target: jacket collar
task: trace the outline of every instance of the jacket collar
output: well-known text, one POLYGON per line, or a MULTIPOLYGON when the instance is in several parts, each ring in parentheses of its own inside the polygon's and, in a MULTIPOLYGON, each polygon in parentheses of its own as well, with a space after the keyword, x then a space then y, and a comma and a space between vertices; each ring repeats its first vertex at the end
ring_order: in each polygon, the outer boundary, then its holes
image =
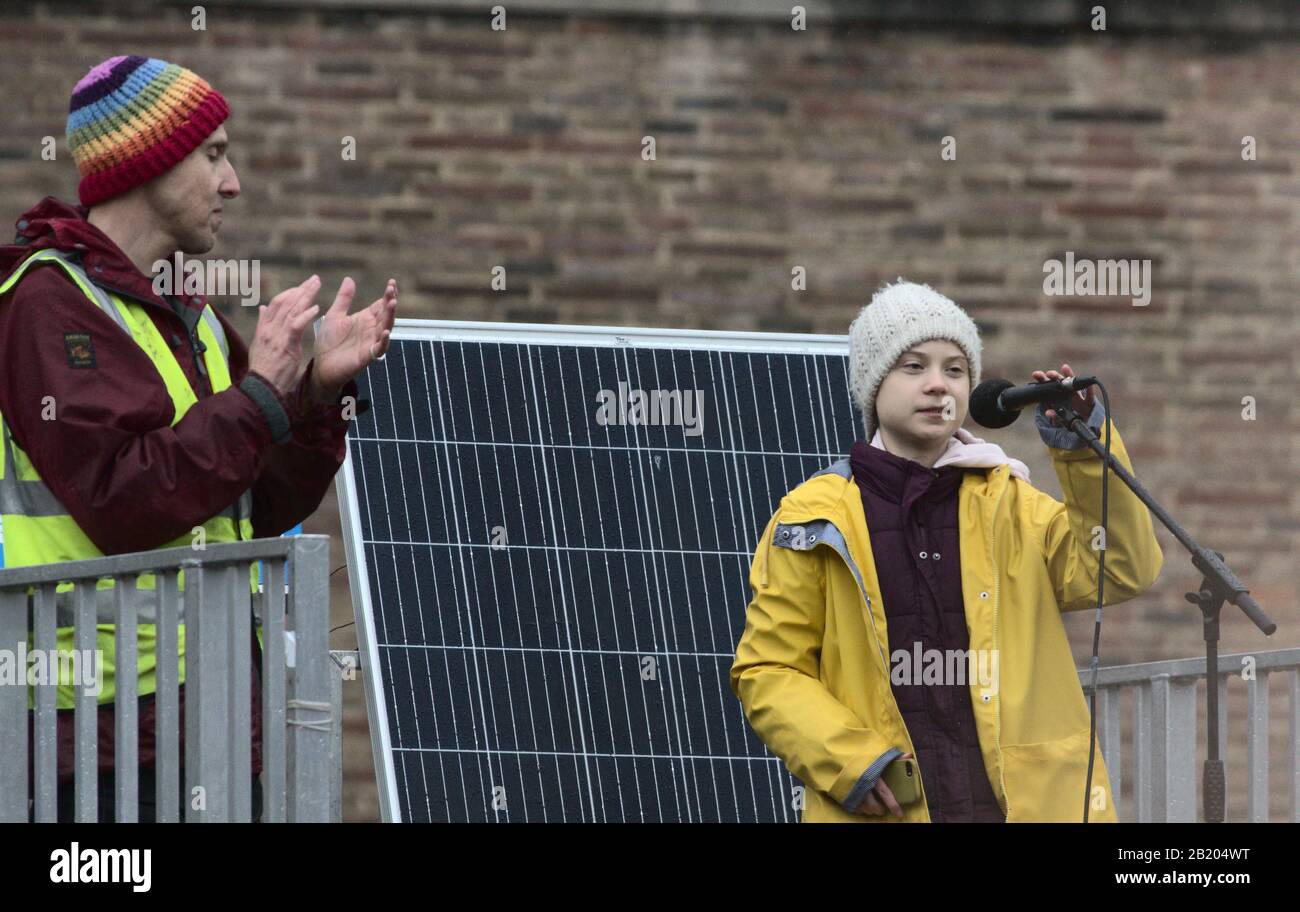
MULTIPOLYGON (((89 277, 98 285, 175 314, 170 302, 154 292, 151 277, 142 274, 120 248, 101 230, 87 221, 88 207, 68 203, 48 195, 20 216, 16 223, 17 236, 13 245, 0 246, 0 281, 9 276, 15 268, 37 251, 49 248, 78 254, 89 277)), ((206 302, 203 296, 179 299, 185 308, 201 312, 206 302)))
POLYGON ((941 499, 953 493, 960 484, 960 477, 966 470, 953 464, 933 469, 913 460, 887 451, 883 446, 875 446, 859 441, 853 444, 850 454, 850 462, 855 480, 873 494, 895 504, 900 504, 918 499, 941 499))

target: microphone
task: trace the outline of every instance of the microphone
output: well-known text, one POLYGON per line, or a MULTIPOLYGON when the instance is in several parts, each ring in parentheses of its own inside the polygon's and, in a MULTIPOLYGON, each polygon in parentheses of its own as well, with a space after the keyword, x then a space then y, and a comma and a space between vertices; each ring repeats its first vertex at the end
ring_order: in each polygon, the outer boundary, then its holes
POLYGON ((1076 376, 1018 386, 1005 379, 991 379, 981 382, 972 393, 968 410, 971 417, 979 425, 994 429, 1005 427, 1016 421, 1022 408, 1040 402, 1053 402, 1058 401, 1098 382, 1095 376, 1076 376))

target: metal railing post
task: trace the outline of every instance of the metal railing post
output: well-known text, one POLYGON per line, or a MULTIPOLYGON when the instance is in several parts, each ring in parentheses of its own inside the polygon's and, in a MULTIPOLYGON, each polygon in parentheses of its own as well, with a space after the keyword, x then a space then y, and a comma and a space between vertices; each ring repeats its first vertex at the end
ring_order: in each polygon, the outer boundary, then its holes
MULTIPOLYGON (((34 687, 34 742, 33 746, 34 792, 34 818, 36 822, 55 822, 57 818, 57 682, 48 678, 34 687)), ((55 583, 37 585, 33 609, 34 648, 48 656, 55 652, 57 631, 57 597, 55 583)))
POLYGON ((199 559, 184 562, 185 586, 184 596, 186 643, 185 713, 185 822, 228 822, 230 818, 230 779, 226 739, 229 710, 230 618, 222 609, 229 600, 223 598, 221 573, 208 571, 199 559))
POLYGON ((248 564, 237 563, 223 566, 221 572, 224 598, 215 604, 228 616, 230 662, 228 666, 229 690, 226 741, 228 746, 226 761, 229 772, 228 791, 229 819, 238 822, 250 822, 252 818, 251 791, 251 646, 252 630, 248 564))
MULTIPOLYGON (((84 688, 76 688, 74 700, 74 728, 75 732, 74 753, 75 775, 74 786, 75 822, 97 822, 98 815, 98 698, 92 693, 87 693, 84 688)), ((81 579, 74 583, 75 618, 74 641, 76 654, 83 657, 96 648, 98 594, 97 579, 81 579)))
POLYGON ((284 584, 286 564, 284 560, 267 560, 262 602, 263 652, 262 700, 263 722, 263 772, 264 792, 263 821, 276 823, 286 822, 286 743, 285 720, 286 691, 285 598, 284 584))
POLYGON ((295 639, 295 656, 288 703, 288 772, 289 794, 288 818, 292 822, 327 822, 329 818, 329 794, 332 720, 329 680, 331 662, 328 656, 329 596, 327 538, 294 537, 291 548, 293 572, 288 611, 295 639))
MULTIPOLYGON (((137 674, 115 675, 114 713, 115 737, 115 814, 117 822, 138 822, 138 727, 137 674)), ((135 669, 137 665, 137 617, 138 591, 136 578, 129 576, 115 581, 114 592, 116 624, 115 629, 115 668, 135 669)))
POLYGON ((1300 670, 1292 670, 1287 677, 1289 684, 1289 723, 1287 756, 1290 784, 1290 822, 1300 822, 1300 670))
POLYGON ((181 602, 178 572, 173 570, 156 574, 156 613, 155 725, 155 818, 157 822, 175 823, 183 820, 180 803, 179 694, 179 621, 181 602))
POLYGON ((1247 759, 1249 772, 1248 813, 1250 822, 1267 822, 1269 813, 1268 790, 1269 751, 1268 724, 1269 702, 1269 675, 1266 670, 1257 669, 1254 676, 1247 679, 1246 684, 1248 698, 1247 719, 1247 759))
POLYGON ((359 665, 359 650, 330 650, 332 661, 330 668, 331 712, 333 723, 333 728, 331 744, 331 765, 333 772, 331 779, 330 818, 332 822, 342 822, 342 807, 343 723, 343 686, 344 676, 354 677, 359 665))
MULTIPOLYGON (((0 823, 26 822, 28 818, 28 771, 27 710, 28 696, 25 675, 17 675, 15 681, 0 686, 0 732, 6 733, 0 739, 0 823)), ((19 651, 17 647, 27 641, 27 594, 21 590, 0 591, 0 649, 19 651)))

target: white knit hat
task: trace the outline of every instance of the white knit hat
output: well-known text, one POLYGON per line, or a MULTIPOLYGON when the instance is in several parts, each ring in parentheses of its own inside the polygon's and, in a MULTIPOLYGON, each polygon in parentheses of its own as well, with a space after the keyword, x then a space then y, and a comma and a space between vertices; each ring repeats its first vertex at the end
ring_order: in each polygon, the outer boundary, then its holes
POLYGON ((961 348, 969 361, 971 390, 980 382, 982 348, 978 328, 969 315, 951 300, 925 285, 908 282, 899 277, 897 284, 882 286, 854 320, 849 331, 849 369, 850 387, 855 403, 862 412, 868 442, 874 437, 877 425, 875 401, 881 382, 903 353, 933 339, 949 340, 961 348))

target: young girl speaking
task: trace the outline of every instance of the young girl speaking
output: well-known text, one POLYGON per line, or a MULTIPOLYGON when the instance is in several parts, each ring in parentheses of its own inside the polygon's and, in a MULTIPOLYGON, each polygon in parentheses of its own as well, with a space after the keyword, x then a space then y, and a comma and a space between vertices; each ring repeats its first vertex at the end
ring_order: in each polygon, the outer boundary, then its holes
MULTIPOLYGON (((1109 484, 1107 536, 1100 534, 1102 460, 1041 404, 1034 416, 1065 495, 1064 505, 1031 485, 1025 464, 963 429, 970 394, 980 379, 981 344, 976 323, 955 303, 928 287, 901 281, 878 291, 850 327, 850 385, 867 433, 847 457, 786 494, 759 541, 750 575, 753 595, 729 680, 754 731, 804 785, 803 822, 981 822, 1082 821, 1089 750, 1089 713, 1060 613, 1096 607, 1099 549, 1106 547, 1105 605, 1138 596, 1157 579, 1163 560, 1148 509, 1122 484, 1109 484), (913 757, 920 779, 920 798, 901 805, 882 778, 890 764, 913 757)), ((1132 472, 1123 441, 1089 387, 1073 404, 1103 442, 1109 424, 1111 453, 1132 472)), ((1117 821, 1106 767, 1097 749, 1089 799, 1090 821, 1117 821)), ((1035 381, 1073 376, 1067 363, 1058 371, 1033 371, 1035 381)))

